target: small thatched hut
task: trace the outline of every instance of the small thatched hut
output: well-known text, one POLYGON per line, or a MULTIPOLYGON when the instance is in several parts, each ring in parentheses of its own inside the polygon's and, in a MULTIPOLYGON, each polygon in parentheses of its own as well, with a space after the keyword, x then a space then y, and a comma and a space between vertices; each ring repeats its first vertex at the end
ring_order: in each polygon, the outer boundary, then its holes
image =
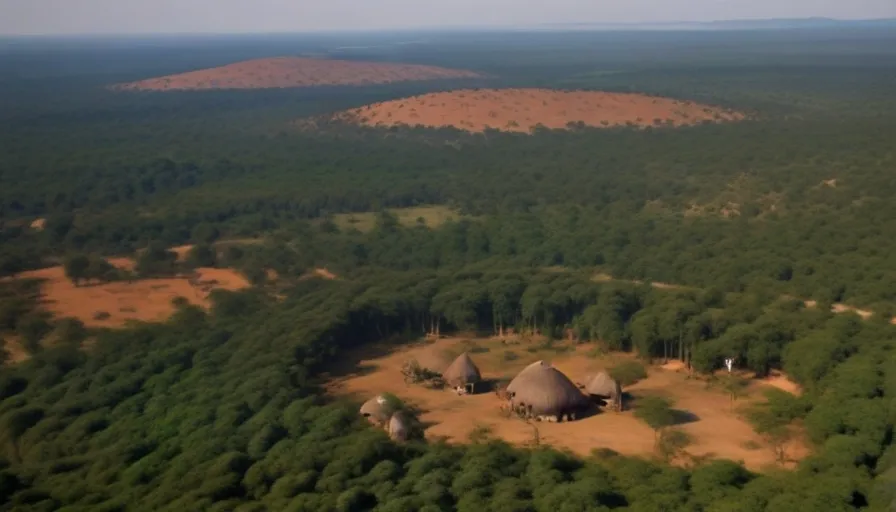
POLYGON ((481 375, 479 370, 466 351, 454 360, 448 368, 443 372, 442 376, 446 383, 454 389, 460 394, 467 393, 471 394, 475 392, 475 385, 481 381, 481 375))
POLYGON ((600 372, 596 374, 590 375, 584 380, 582 387, 586 393, 605 402, 610 407, 616 410, 622 411, 622 388, 619 382, 614 379, 606 372, 600 372))
POLYGON ((394 413, 389 421, 388 428, 388 433, 391 439, 398 441, 405 441, 408 439, 410 430, 406 419, 402 413, 394 413))
POLYGON ((386 398, 381 395, 372 398, 363 404, 360 409, 360 414, 368 419, 371 423, 379 425, 384 425, 389 419, 392 414, 391 407, 386 398))
POLYGON ((553 421, 559 421, 565 417, 574 418, 577 413, 588 405, 588 401, 584 394, 561 372, 544 361, 539 361, 527 367, 519 373, 507 387, 512 408, 528 417, 553 421))

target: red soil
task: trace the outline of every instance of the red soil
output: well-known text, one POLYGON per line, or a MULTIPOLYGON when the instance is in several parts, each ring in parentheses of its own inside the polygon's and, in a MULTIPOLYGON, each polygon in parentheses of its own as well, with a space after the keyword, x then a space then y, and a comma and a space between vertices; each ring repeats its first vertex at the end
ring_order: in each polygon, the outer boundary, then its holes
POLYGON ((568 128, 568 124, 580 122, 592 127, 609 127, 630 124, 645 126, 668 124, 675 126, 690 125, 706 122, 734 121, 744 119, 742 114, 691 102, 636 94, 583 91, 562 91, 542 89, 482 89, 478 90, 460 90, 428 94, 373 104, 336 114, 335 119, 372 126, 419 125, 431 127, 443 127, 450 126, 472 132, 480 132, 486 129, 529 133, 539 124, 548 128, 561 129, 568 128))
MULTIPOLYGON (((217 288, 234 290, 248 287, 249 283, 243 276, 230 269, 198 268, 196 278, 192 281, 186 277, 143 279, 130 282, 125 281, 75 286, 65 275, 61 266, 20 273, 20 278, 36 278, 44 280, 42 287, 42 307, 59 317, 75 317, 91 327, 120 327, 131 321, 164 321, 175 311, 172 300, 177 297, 183 297, 190 303, 204 307, 209 306, 208 296, 211 290, 217 288), (109 316, 96 316, 103 311, 109 316)), ((110 263, 120 267, 133 267, 133 261, 125 259, 109 259, 110 263)))
POLYGON ((289 88, 328 85, 362 85, 455 78, 472 78, 480 76, 475 72, 421 65, 333 60, 293 57, 276 57, 244 61, 218 67, 115 85, 111 88, 118 90, 142 90, 161 91, 184 90, 235 89, 289 88))

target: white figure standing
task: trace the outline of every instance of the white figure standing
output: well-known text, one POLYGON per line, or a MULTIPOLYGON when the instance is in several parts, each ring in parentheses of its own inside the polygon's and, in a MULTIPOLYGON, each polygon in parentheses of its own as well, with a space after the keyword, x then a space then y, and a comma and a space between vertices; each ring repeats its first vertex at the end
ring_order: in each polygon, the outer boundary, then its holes
POLYGON ((732 358, 726 358, 725 360, 725 364, 727 368, 729 374, 732 372, 734 359, 732 358))

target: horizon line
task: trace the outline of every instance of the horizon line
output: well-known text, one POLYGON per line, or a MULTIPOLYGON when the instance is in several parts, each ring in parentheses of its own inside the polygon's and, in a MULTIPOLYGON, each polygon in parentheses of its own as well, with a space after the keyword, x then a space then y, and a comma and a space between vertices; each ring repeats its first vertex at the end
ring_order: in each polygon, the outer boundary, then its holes
POLYGON ((642 26, 667 27, 686 25, 696 26, 731 23, 810 22, 857 23, 896 22, 896 17, 866 18, 840 18, 820 16, 772 18, 765 17, 719 19, 702 21, 692 20, 664 21, 564 21, 524 24, 446 25, 415 25, 392 27, 366 28, 346 28, 283 30, 266 31, 262 30, 228 31, 200 30, 196 31, 122 32, 102 32, 20 33, 0 33, 0 38, 77 38, 106 37, 123 38, 127 37, 196 36, 324 35, 329 34, 373 34, 393 32, 440 32, 473 31, 529 30, 570 27, 593 27, 595 31, 601 30, 597 27, 627 27, 632 28, 642 26))

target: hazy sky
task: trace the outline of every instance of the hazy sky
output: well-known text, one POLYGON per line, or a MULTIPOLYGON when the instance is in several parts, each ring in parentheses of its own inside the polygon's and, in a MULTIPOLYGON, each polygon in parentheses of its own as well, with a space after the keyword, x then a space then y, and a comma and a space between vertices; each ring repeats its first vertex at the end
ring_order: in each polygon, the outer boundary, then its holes
POLYGON ((51 34, 201 32, 270 32, 453 26, 501 25, 565 22, 643 22, 815 16, 841 18, 867 18, 896 17, 896 0, 0 0, 0 34, 51 34))

